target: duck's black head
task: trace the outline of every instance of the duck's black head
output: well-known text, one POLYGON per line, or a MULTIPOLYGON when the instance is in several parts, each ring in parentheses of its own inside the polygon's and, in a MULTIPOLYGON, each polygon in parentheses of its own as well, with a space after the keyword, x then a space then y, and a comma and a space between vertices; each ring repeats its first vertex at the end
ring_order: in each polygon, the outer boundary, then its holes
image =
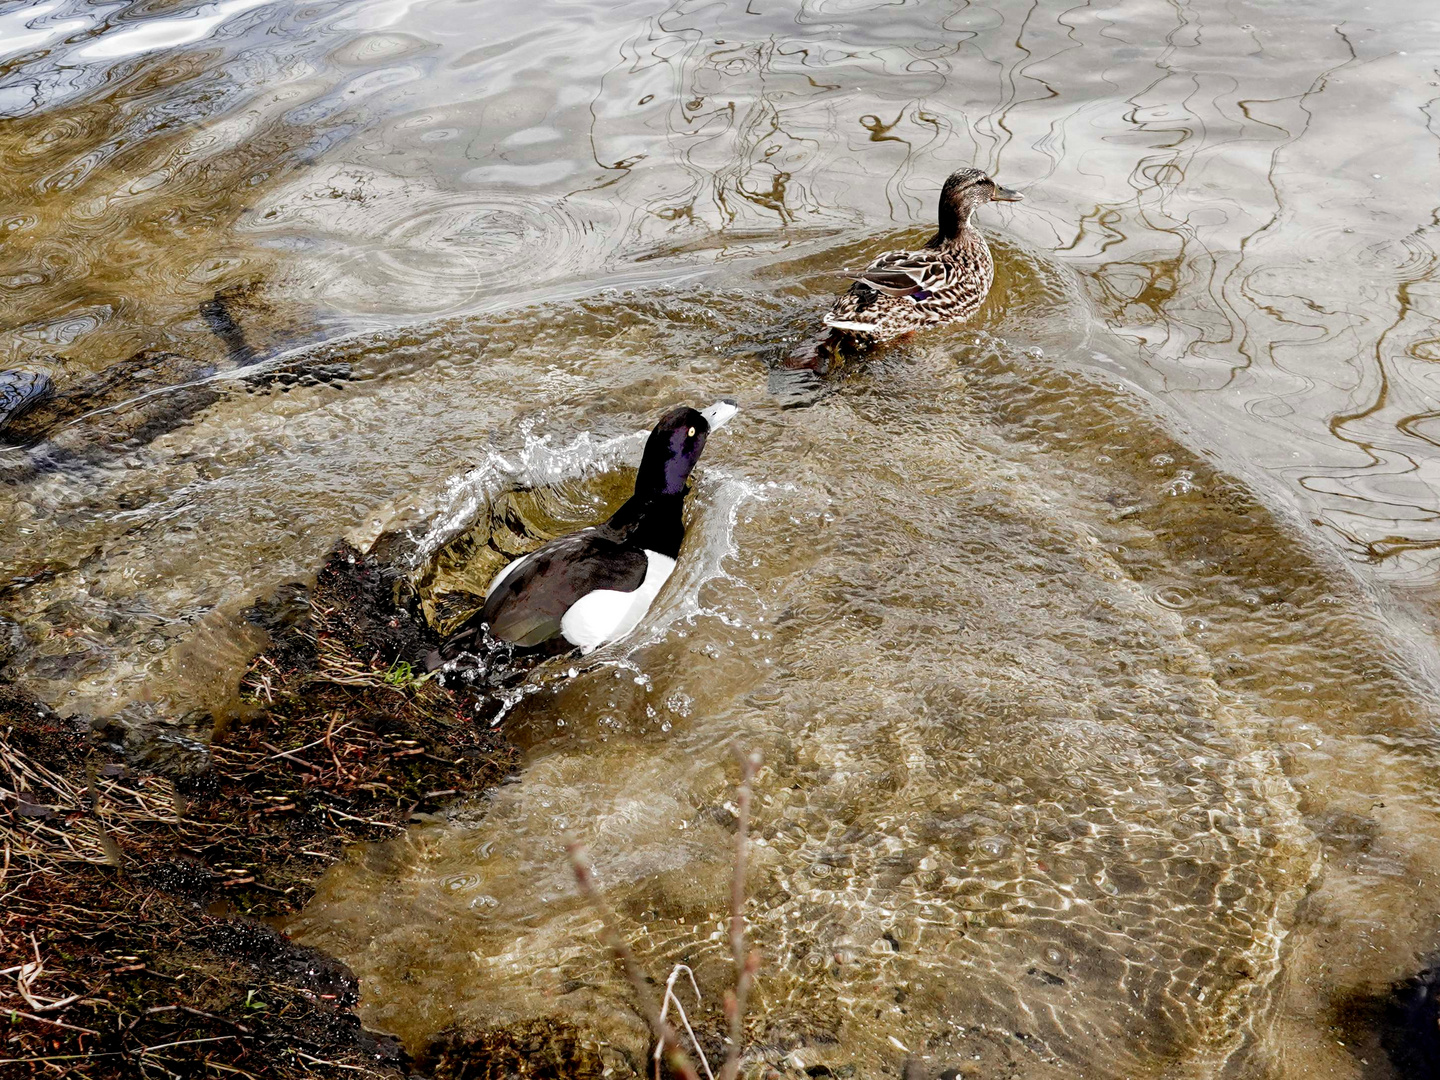
POLYGON ((697 410, 684 406, 673 407, 661 417, 648 438, 636 482, 636 496, 683 495, 686 483, 702 452, 709 433, 722 426, 739 410, 733 399, 726 398, 704 410, 697 410))
POLYGON ((1019 201, 1024 197, 1019 193, 1000 186, 981 169, 965 168, 955 172, 948 177, 942 189, 939 202, 939 232, 941 240, 953 240, 967 226, 975 209, 984 203, 992 201, 1019 201))

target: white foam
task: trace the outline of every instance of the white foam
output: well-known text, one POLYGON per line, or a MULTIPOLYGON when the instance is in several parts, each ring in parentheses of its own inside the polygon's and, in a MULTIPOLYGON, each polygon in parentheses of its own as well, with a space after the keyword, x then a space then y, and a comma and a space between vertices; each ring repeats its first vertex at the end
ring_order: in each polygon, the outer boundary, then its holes
POLYGON ((597 651, 591 658, 619 661, 661 640, 677 622, 692 622, 699 616, 714 616, 733 624, 733 618, 723 611, 706 607, 700 600, 701 589, 717 579, 735 580, 724 567, 727 560, 740 552, 734 536, 739 511, 748 501, 766 501, 766 485, 712 470, 697 483, 689 528, 676 570, 635 633, 597 651))

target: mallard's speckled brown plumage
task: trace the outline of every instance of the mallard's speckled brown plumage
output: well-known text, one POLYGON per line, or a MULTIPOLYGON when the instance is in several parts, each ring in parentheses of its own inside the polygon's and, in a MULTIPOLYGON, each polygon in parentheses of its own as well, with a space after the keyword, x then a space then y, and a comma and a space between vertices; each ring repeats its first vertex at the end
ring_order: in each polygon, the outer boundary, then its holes
POLYGON ((979 205, 992 201, 1018 201, 1022 195, 999 186, 981 170, 967 167, 949 176, 940 195, 938 232, 921 250, 884 253, 858 276, 848 292, 838 299, 823 321, 832 329, 881 342, 930 325, 970 318, 984 300, 993 281, 993 262, 984 238, 970 221, 979 205))

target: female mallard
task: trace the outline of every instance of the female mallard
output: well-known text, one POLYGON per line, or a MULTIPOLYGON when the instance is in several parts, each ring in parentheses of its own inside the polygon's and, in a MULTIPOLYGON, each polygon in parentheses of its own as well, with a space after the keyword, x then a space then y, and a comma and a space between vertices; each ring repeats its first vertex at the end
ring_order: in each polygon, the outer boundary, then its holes
POLYGON ((839 298, 823 321, 830 328, 882 342, 927 326, 966 319, 978 309, 988 293, 993 279, 993 262, 985 239, 970 222, 975 209, 989 201, 1020 201, 1023 195, 998 185, 980 169, 968 168, 954 172, 946 181, 940 195, 938 232, 921 250, 885 252, 857 277, 848 292, 839 298))

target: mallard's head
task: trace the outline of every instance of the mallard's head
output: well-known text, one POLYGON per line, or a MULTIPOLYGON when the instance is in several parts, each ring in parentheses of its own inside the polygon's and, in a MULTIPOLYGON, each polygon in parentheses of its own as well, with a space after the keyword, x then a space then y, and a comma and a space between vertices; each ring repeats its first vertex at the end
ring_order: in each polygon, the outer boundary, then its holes
POLYGON ((956 171, 948 177, 941 191, 939 206, 939 222, 941 238, 952 239, 968 224, 972 213, 981 204, 992 201, 1019 201, 1024 197, 1019 193, 999 185, 981 169, 965 168, 956 171))

